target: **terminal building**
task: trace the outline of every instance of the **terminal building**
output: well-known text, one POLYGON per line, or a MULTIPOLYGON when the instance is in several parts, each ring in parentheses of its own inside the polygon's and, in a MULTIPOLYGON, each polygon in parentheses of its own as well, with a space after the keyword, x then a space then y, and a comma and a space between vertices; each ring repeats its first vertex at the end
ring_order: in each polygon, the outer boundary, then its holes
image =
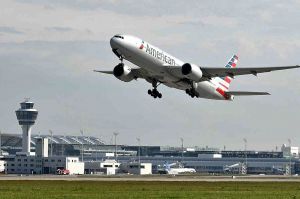
POLYGON ((22 134, 0 134, 0 172, 19 174, 53 174, 60 170, 68 170, 69 174, 101 174, 112 175, 118 172, 130 172, 134 174, 144 174, 157 173, 158 169, 165 165, 171 165, 175 163, 179 163, 185 167, 195 169, 197 173, 230 174, 274 174, 283 175, 300 174, 299 148, 297 147, 283 145, 280 151, 253 151, 255 150, 240 151, 220 150, 216 148, 184 147, 138 146, 116 145, 109 145, 99 138, 92 136, 61 135, 50 132, 50 134, 32 134, 31 129, 37 118, 38 112, 34 107, 34 103, 26 99, 16 112, 17 118, 22 130, 22 134))

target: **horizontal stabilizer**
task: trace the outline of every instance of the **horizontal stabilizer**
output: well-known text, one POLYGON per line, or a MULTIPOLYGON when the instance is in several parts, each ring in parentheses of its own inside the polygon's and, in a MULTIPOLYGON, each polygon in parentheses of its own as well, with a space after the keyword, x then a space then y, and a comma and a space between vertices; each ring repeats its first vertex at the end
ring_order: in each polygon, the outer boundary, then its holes
POLYGON ((227 92, 226 93, 226 94, 238 96, 242 96, 257 95, 270 95, 270 93, 266 92, 257 92, 241 91, 229 91, 227 92))
POLYGON ((98 72, 108 74, 113 74, 113 71, 106 71, 94 70, 94 72, 98 72))

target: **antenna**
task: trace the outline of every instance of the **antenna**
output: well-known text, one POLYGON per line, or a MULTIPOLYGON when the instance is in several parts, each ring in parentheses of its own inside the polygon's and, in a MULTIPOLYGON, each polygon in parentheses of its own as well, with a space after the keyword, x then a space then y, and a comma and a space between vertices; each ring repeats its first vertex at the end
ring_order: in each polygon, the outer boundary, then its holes
POLYGON ((25 97, 24 100, 25 102, 29 102, 30 100, 30 98, 29 97, 25 97))

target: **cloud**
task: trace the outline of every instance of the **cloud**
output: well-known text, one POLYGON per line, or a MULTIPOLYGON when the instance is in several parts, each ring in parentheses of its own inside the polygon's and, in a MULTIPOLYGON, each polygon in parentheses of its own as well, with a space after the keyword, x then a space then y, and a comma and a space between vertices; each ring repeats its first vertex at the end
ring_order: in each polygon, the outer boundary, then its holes
POLYGON ((220 16, 210 15, 212 16, 207 16, 199 18, 187 19, 182 18, 182 19, 176 22, 177 23, 179 24, 190 25, 209 26, 220 27, 234 28, 237 27, 238 23, 238 22, 235 18, 229 17, 220 16))
POLYGON ((16 34, 23 34, 23 32, 19 31, 12 27, 4 26, 0 26, 0 31, 1 33, 16 34))
POLYGON ((74 30, 72 28, 68 27, 46 27, 46 30, 54 31, 63 32, 68 32, 74 30))
MULTIPOLYGON (((80 41, 84 40, 95 41, 108 41, 110 37, 117 33, 124 33, 138 35, 142 36, 144 38, 151 38, 156 37, 160 43, 164 40, 160 38, 162 29, 172 29, 175 25, 169 21, 178 21, 184 17, 189 21, 189 17, 173 15, 159 16, 144 16, 138 17, 128 14, 124 14, 109 10, 105 10, 100 7, 95 10, 83 10, 71 9, 68 7, 63 7, 55 6, 54 9, 47 9, 44 4, 34 3, 23 3, 6 0, 4 4, 0 9, 0 19, 9 18, 9 20, 0 20, 0 25, 6 26, 12 24, 15 29, 20 29, 24 30, 24 35, 16 37, 11 36, 1 37, 0 42, 15 42, 34 41, 38 40, 43 41, 80 41), (5 9, 5 7, 12 7, 15 9, 5 9)), ((181 39, 186 35, 181 35, 179 40, 178 33, 174 34, 169 34, 168 38, 176 40, 179 42, 185 39, 181 39)))

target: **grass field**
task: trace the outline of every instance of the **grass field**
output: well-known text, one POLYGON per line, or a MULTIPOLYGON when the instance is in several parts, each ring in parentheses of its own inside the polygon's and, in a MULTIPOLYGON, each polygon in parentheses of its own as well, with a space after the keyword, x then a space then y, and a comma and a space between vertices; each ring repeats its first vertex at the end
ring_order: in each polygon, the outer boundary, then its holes
POLYGON ((82 181, 0 181, 0 199, 14 199, 23 198, 34 199, 49 198, 53 199, 64 198, 77 198, 84 199, 101 198, 105 199, 118 198, 194 198, 209 198, 213 199, 220 198, 248 198, 246 199, 259 198, 300 198, 300 183, 294 182, 137 182, 116 182, 82 181))

